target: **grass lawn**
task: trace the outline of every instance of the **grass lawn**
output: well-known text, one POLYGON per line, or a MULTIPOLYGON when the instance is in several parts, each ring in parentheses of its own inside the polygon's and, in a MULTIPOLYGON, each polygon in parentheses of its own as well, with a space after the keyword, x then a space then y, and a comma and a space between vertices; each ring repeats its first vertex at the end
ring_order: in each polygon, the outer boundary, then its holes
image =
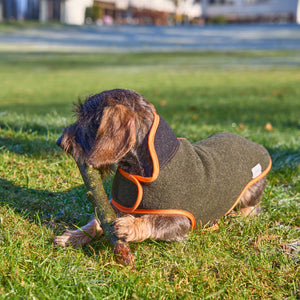
MULTIPOLYGON (((117 54, 2 53, 0 58, 0 298, 19 299, 182 299, 299 299, 300 227, 299 213, 300 173, 300 52, 167 53, 117 54), (53 244, 53 238, 68 228, 84 225, 91 217, 93 209, 86 197, 82 180, 73 160, 62 153, 55 143, 65 126, 72 122, 72 103, 90 94, 117 87, 135 89, 152 102, 178 135, 195 141, 221 131, 231 131, 264 145, 272 155, 273 167, 268 177, 268 184, 262 201, 263 213, 254 219, 224 218, 219 222, 220 229, 216 232, 193 231, 184 243, 166 243, 151 240, 130 245, 135 257, 136 269, 124 268, 115 262, 108 244, 102 239, 80 249, 60 248, 53 244)), ((104 185, 109 194, 111 179, 104 185)))

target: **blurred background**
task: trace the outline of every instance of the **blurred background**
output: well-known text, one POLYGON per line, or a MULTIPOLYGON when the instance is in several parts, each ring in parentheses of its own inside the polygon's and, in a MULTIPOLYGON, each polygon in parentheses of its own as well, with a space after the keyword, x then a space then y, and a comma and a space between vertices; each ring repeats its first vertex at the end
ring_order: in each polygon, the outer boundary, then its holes
POLYGON ((0 19, 21 21, 26 20, 39 20, 40 22, 57 21, 68 24, 84 25, 85 23, 110 24, 148 24, 163 25, 186 24, 222 23, 251 22, 300 22, 299 9, 299 5, 298 0, 186 0, 154 0, 150 1, 146 0, 0 0, 0 19))
POLYGON ((0 48, 5 51, 18 50, 29 51, 33 50, 56 51, 60 50, 77 51, 144 51, 217 50, 237 50, 300 49, 300 1, 296 0, 156 0, 149 1, 145 0, 0 0, 0 48), (25 25, 20 32, 19 26, 6 26, 13 24, 25 25), (53 24, 61 26, 54 29, 53 24))

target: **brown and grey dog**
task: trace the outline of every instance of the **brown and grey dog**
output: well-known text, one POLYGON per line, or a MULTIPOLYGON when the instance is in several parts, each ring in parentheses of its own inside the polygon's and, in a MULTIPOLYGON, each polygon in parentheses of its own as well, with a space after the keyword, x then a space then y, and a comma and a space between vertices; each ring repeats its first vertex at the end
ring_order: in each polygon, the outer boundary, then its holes
MULTIPOLYGON (((60 147, 75 158, 98 169, 105 174, 109 174, 118 165, 112 188, 112 204, 119 216, 114 225, 114 231, 116 236, 128 242, 138 242, 149 238, 170 241, 180 241, 185 239, 191 229, 198 225, 213 223, 225 214, 232 214, 234 209, 245 215, 258 214, 261 210, 259 204, 266 182, 266 175, 271 166, 270 157, 263 147, 231 133, 215 135, 198 143, 192 144, 185 140, 178 139, 165 121, 157 115, 154 106, 133 90, 116 89, 106 91, 89 97, 86 101, 75 106, 75 111, 78 118, 76 122, 65 129, 63 135, 57 142, 60 147)), ((55 242, 62 246, 72 245, 76 247, 83 245, 102 233, 101 226, 95 218, 79 230, 66 231, 64 235, 56 237, 55 242)))

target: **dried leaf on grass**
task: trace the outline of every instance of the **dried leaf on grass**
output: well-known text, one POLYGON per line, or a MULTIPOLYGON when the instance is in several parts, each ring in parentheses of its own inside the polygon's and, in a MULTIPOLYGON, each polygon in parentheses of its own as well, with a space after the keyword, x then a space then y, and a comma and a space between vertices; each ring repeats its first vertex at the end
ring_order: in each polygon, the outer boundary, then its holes
POLYGON ((265 124, 264 129, 267 131, 273 131, 273 127, 271 123, 269 122, 265 124))
POLYGON ((254 243, 254 247, 256 250, 260 250, 259 247, 259 245, 262 243, 260 242, 266 241, 270 241, 278 238, 282 238, 281 237, 280 235, 259 235, 257 239, 256 239, 254 243))

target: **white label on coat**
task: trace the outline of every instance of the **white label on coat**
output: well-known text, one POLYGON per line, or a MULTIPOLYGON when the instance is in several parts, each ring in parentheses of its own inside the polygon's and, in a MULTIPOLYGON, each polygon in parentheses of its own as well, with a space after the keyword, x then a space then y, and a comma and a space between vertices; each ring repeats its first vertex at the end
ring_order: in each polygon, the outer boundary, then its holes
POLYGON ((258 176, 262 173, 262 168, 260 164, 257 164, 256 166, 252 168, 252 172, 253 176, 252 178, 256 178, 258 176))

